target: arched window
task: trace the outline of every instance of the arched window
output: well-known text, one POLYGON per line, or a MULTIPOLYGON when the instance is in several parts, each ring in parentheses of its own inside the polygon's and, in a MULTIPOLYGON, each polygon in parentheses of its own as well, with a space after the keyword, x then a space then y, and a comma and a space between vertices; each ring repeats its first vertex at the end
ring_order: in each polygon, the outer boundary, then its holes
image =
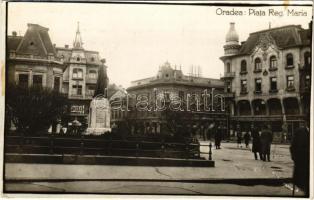
POLYGON ((77 57, 77 61, 80 61, 80 57, 77 57))
POLYGON ((227 73, 231 72, 231 64, 229 63, 228 62, 226 66, 227 66, 226 72, 227 70, 227 73))
POLYGON ((311 56, 310 52, 305 52, 304 55, 304 61, 305 65, 310 65, 311 63, 311 56))
POLYGON ((261 71, 262 70, 262 66, 261 59, 260 58, 256 58, 255 61, 255 71, 261 71))
POLYGON ((275 56, 271 56, 269 61, 270 63, 269 62, 270 66, 270 69, 276 69, 277 67, 277 58, 275 56))
POLYGON ((242 60, 241 63, 241 72, 247 72, 247 64, 245 60, 242 60))
POLYGON ((287 67, 293 67, 294 63, 293 58, 293 56, 290 52, 288 55, 287 53, 286 59, 287 67))

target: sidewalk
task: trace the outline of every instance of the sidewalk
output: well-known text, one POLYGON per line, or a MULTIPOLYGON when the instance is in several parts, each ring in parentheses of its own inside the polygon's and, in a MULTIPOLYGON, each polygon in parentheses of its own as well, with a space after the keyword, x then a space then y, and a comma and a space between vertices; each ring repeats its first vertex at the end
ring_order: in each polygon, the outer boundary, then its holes
MULTIPOLYGON (((286 145, 280 145, 272 146, 272 153, 276 152, 271 156, 272 162, 265 162, 258 160, 254 160, 252 152, 248 149, 244 148, 237 148, 236 144, 228 143, 222 143, 222 149, 217 150, 213 149, 212 157, 215 162, 215 167, 211 168, 197 167, 160 167, 138 166, 80 165, 29 164, 17 163, 9 163, 5 164, 5 175, 6 179, 16 180, 31 179, 88 179, 92 180, 103 179, 118 179, 173 180, 186 180, 229 179, 257 179, 292 178, 293 163, 290 158, 288 148, 290 147, 286 145)), ((202 147, 201 152, 208 152, 208 147, 202 147)), ((208 160, 208 154, 202 155, 208 160)))
MULTIPOLYGON (((291 192, 292 186, 290 182, 293 168, 293 163, 290 157, 288 145, 272 145, 271 163, 258 160, 254 160, 254 156, 250 150, 245 148, 237 148, 235 143, 222 143, 222 149, 213 149, 213 160, 216 162, 214 167, 160 167, 138 166, 116 166, 94 165, 74 165, 22 164, 11 163, 5 164, 5 177, 8 182, 6 185, 6 190, 11 191, 42 191, 59 192, 126 193, 177 194, 189 194, 242 195, 291 196, 291 192)), ((202 147, 201 152, 208 152, 208 147, 202 147)), ((295 193, 298 196, 303 194, 300 190, 295 193)))

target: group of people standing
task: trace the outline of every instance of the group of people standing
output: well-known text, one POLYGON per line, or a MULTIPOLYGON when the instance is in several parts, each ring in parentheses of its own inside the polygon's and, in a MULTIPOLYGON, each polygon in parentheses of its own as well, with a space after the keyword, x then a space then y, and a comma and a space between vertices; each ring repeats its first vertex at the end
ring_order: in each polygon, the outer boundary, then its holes
MULTIPOLYGON (((252 123, 251 128, 251 136, 249 132, 244 133, 244 141, 247 149, 249 147, 249 143, 252 136, 252 151, 254 154, 255 161, 259 159, 265 161, 270 161, 270 154, 271 144, 273 139, 273 135, 269 125, 264 124, 261 130, 258 130, 252 123)), ((238 127, 237 134, 237 144, 238 148, 241 147, 242 137, 242 133, 238 127)))

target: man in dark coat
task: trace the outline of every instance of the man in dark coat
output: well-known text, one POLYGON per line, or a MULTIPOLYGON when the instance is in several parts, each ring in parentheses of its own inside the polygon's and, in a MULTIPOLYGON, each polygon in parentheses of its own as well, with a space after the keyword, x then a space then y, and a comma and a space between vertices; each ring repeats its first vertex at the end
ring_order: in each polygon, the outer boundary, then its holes
POLYGON ((298 129, 295 132, 293 136, 292 141, 290 148, 291 155, 292 159, 294 162, 294 167, 293 178, 294 184, 304 191, 306 197, 307 196, 309 195, 309 165, 310 143, 309 128, 302 123, 298 129))
POLYGON ((265 161, 270 161, 270 153, 271 145, 273 137, 273 135, 270 129, 267 125, 264 125, 263 129, 262 130, 260 139, 261 141, 261 150, 262 160, 265 161))
POLYGON ((262 159, 260 150, 261 148, 260 138, 259 131, 258 132, 257 127, 256 129, 252 123, 251 128, 252 144, 252 151, 254 154, 255 160, 258 160, 258 158, 257 154, 259 154, 259 158, 262 159))
POLYGON ((222 129, 221 125, 219 125, 216 130, 215 133, 215 143, 216 149, 222 149, 220 148, 222 137, 222 129))
POLYGON ((242 132, 240 126, 241 125, 237 125, 236 133, 237 139, 237 146, 239 149, 239 145, 242 149, 241 141, 242 143, 242 132))

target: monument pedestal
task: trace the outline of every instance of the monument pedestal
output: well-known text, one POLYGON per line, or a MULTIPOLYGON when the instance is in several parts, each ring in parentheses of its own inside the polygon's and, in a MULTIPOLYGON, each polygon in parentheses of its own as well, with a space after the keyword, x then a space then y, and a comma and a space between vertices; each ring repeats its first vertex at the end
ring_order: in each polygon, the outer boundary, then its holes
POLYGON ((86 133, 86 134, 91 135, 100 135, 105 133, 106 132, 111 132, 110 123, 110 106, 109 102, 106 98, 102 97, 101 98, 97 97, 92 100, 90 104, 89 115, 89 119, 88 127, 86 133))

